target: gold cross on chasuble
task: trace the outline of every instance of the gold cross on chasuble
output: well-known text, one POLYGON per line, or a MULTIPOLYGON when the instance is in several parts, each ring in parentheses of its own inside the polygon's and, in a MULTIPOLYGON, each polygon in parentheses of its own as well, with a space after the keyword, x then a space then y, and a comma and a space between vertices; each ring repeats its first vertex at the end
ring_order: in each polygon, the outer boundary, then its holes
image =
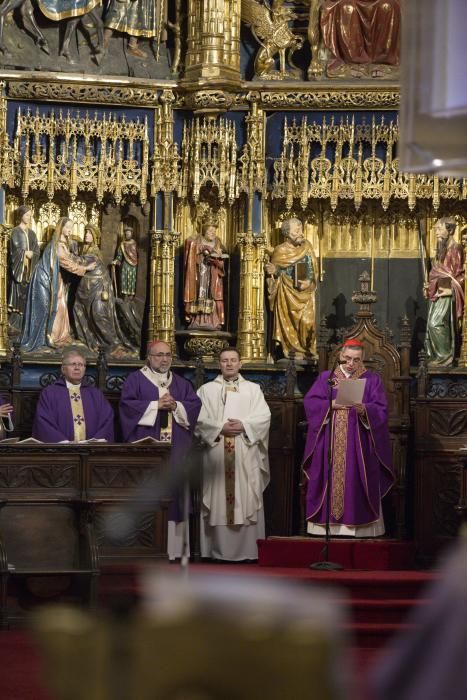
POLYGON ((173 419, 172 414, 169 410, 164 412, 167 414, 166 425, 161 413, 160 432, 160 441, 168 443, 171 443, 172 435, 172 421, 173 419))
POLYGON ((74 441, 86 440, 86 426, 83 406, 80 389, 78 388, 68 388, 73 418, 74 437, 74 441))
MULTIPOLYGON (((224 436, 224 466, 225 484, 226 506, 226 513, 227 525, 234 525, 235 493, 235 437, 230 437, 224 436)), ((236 392, 238 391, 237 387, 226 385, 225 387, 225 391, 236 392)))

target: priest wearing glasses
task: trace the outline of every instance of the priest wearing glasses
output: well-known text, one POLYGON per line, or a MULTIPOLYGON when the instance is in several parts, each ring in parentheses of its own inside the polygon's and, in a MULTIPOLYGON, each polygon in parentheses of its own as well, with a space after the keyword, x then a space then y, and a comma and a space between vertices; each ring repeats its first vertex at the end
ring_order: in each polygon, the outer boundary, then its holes
MULTIPOLYGON (((170 346, 163 341, 155 340, 148 343, 147 364, 138 370, 129 374, 122 388, 119 411, 123 438, 125 442, 134 442, 148 437, 171 444, 171 462, 180 463, 191 446, 192 436, 201 407, 201 402, 189 381, 171 372, 172 355, 170 346)), ((178 524, 184 519, 179 499, 175 497, 169 509, 169 559, 180 557, 178 524)))
POLYGON ((306 506, 307 532, 313 535, 325 535, 328 499, 330 503, 330 533, 334 536, 359 537, 379 537, 385 532, 381 500, 393 485, 394 480, 388 424, 388 412, 387 401, 382 381, 378 374, 367 369, 364 364, 364 344, 357 339, 348 339, 342 346, 335 369, 322 372, 304 398, 304 406, 308 423, 308 428, 303 467, 307 481, 306 506), (362 401, 341 405, 336 402, 337 391, 342 381, 365 379, 362 401), (329 453, 331 457, 330 499, 327 498, 327 480, 329 453))
POLYGON ((32 436, 41 442, 56 443, 78 442, 92 439, 110 442, 114 442, 114 415, 113 410, 101 391, 90 384, 85 377, 86 367, 86 359, 79 350, 71 349, 64 353, 62 361, 61 376, 54 384, 42 389, 37 406, 33 426, 32 436))

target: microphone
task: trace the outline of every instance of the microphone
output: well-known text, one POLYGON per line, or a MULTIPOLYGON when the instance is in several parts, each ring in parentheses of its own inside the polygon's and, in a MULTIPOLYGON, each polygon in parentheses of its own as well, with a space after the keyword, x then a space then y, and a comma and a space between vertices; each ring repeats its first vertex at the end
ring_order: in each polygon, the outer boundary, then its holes
POLYGON ((332 386, 334 386, 333 374, 339 365, 345 364, 346 361, 341 359, 338 355, 334 360, 327 382, 332 386))

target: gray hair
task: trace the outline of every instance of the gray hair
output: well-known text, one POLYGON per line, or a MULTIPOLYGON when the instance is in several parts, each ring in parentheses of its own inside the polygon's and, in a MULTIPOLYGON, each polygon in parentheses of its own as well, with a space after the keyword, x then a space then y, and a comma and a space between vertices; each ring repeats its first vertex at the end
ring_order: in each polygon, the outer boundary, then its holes
POLYGON ((86 363, 86 358, 84 354, 80 349, 76 348, 70 348, 65 351, 64 352, 62 358, 62 365, 65 364, 67 360, 71 357, 77 356, 81 357, 85 365, 86 363))

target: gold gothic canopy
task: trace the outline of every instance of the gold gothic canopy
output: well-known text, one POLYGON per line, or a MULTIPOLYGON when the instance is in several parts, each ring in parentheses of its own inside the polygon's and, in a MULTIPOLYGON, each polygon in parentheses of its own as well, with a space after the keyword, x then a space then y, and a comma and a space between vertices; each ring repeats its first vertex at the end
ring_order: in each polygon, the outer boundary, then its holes
POLYGON ((441 199, 459 200, 467 198, 467 180, 425 175, 416 175, 399 172, 399 159, 396 155, 399 132, 399 122, 381 117, 379 122, 373 117, 370 123, 355 124, 353 117, 339 120, 324 117, 321 124, 314 121, 310 124, 305 116, 298 125, 295 119, 290 125, 285 118, 283 132, 283 146, 281 156, 274 163, 274 178, 272 186, 272 198, 285 199, 287 210, 291 209, 297 199, 304 210, 311 199, 329 200, 331 209, 335 211, 339 200, 353 200, 357 211, 364 200, 379 200, 385 211, 392 200, 406 201, 410 210, 415 208, 418 199, 430 200, 435 211, 439 208, 441 199))
POLYGON ((105 195, 111 195, 117 204, 125 197, 136 196, 143 204, 147 198, 148 168, 148 129, 147 120, 127 121, 124 115, 119 120, 113 114, 90 117, 87 111, 84 116, 52 111, 46 115, 37 111, 33 113, 28 109, 25 114, 18 109, 13 148, 7 144, 3 153, 2 166, 2 182, 11 188, 20 187, 23 198, 27 199, 32 191, 44 191, 50 202, 57 191, 67 191, 73 202, 81 192, 95 192, 96 202, 101 203, 105 195))
MULTIPOLYGON (((353 201, 357 211, 365 200, 379 201, 385 210, 392 201, 406 201, 409 209, 413 211, 418 200, 429 201, 434 211, 439 209, 441 200, 467 199, 467 179, 401 173, 396 153, 399 136, 398 122, 384 117, 357 124, 349 117, 338 119, 324 116, 321 123, 309 123, 307 117, 290 122, 284 117, 281 155, 274 160, 270 197, 284 201, 287 211, 298 205, 304 209, 312 199, 328 200, 333 211, 341 200, 353 201)), ((107 194, 118 203, 129 197, 136 197, 143 205, 148 196, 150 154, 147 121, 118 119, 112 114, 92 117, 52 111, 47 115, 18 110, 16 129, 12 145, 2 129, 1 183, 11 189, 20 188, 24 200, 33 191, 44 192, 51 202, 56 191, 67 191, 73 201, 81 191, 94 192, 99 204, 107 194)), ((255 103, 246 119, 249 139, 240 151, 235 123, 232 119, 211 117, 185 122, 181 150, 173 140, 173 109, 169 100, 157 109, 150 189, 152 197, 159 191, 177 193, 180 198, 198 202, 203 185, 210 183, 217 188, 219 202, 232 205, 243 193, 250 197, 256 192, 265 192, 266 172, 263 137, 264 113, 255 103)))

